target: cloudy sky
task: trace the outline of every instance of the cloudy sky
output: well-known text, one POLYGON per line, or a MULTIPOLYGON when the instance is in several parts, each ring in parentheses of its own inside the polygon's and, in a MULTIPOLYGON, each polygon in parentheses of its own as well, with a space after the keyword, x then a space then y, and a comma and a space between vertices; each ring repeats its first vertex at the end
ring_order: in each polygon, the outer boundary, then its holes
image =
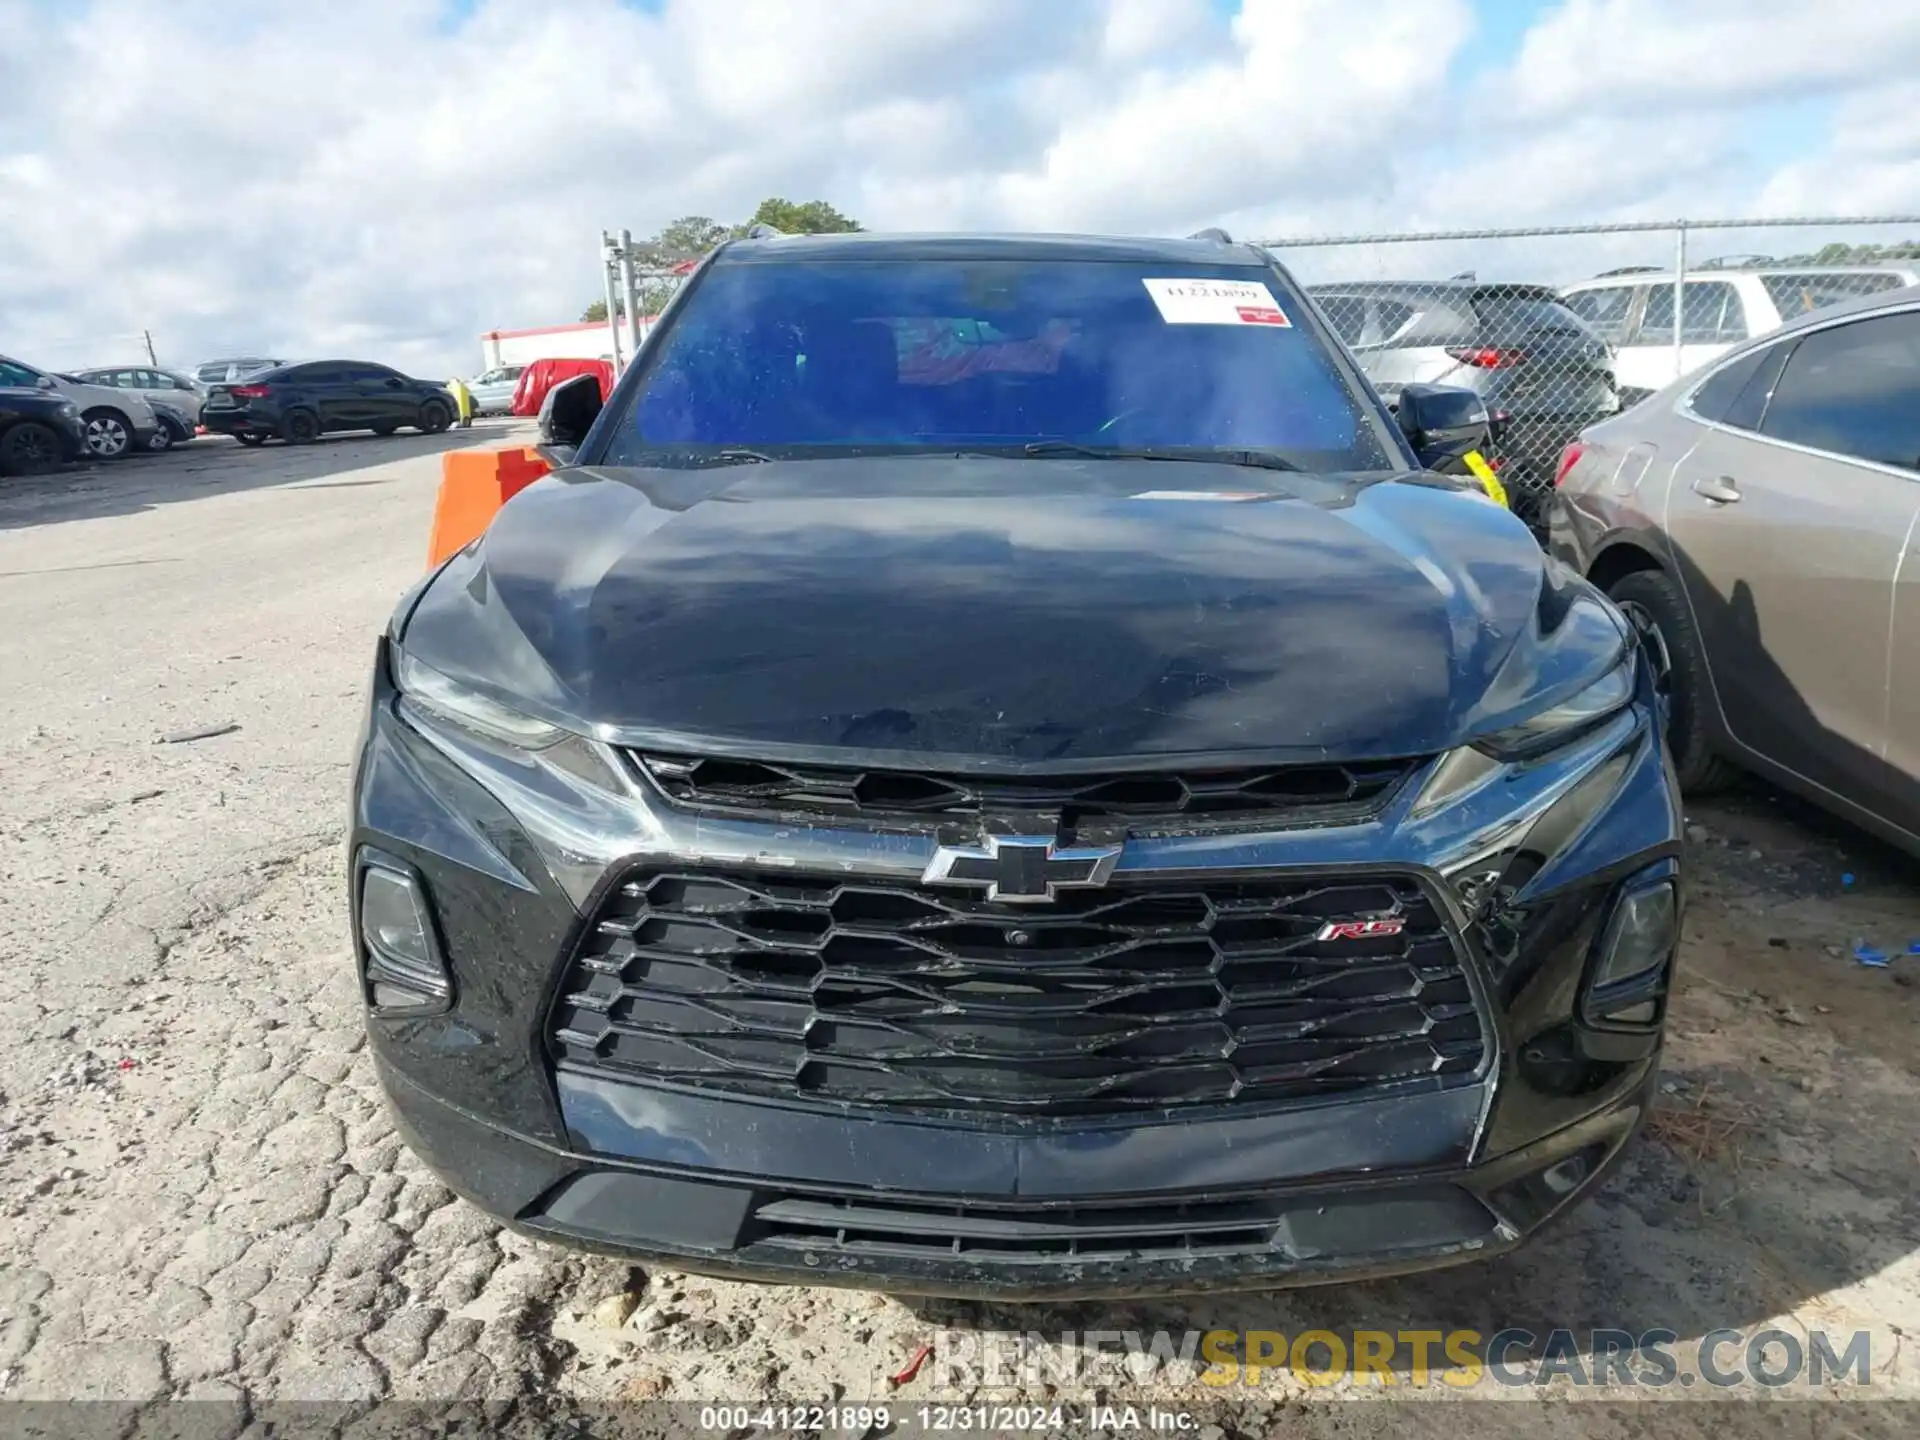
MULTIPOLYGON (((1210 223, 1255 238, 1615 219, 1920 211, 1920 6, 1873 0, 413 0, 0 0, 0 281, 0 350, 59 368, 134 359, 144 329, 170 364, 230 353, 351 354, 438 375, 476 365, 481 330, 569 321, 600 291, 595 246, 602 227, 651 231, 678 214, 741 218, 765 195, 827 199, 874 229, 1045 228, 1180 234, 1210 223)), ((1308 277, 1479 271, 1561 281, 1612 263, 1666 261, 1670 240, 1622 238, 1288 252, 1308 277)), ((1737 233, 1704 241, 1702 253, 1802 249, 1831 235, 1737 233)))

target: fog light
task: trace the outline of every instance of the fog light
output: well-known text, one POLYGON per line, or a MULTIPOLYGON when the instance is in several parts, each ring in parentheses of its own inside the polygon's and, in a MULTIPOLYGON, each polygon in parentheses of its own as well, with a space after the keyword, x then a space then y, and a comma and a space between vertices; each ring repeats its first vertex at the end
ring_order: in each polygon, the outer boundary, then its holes
POLYGON ((379 1014, 419 1014, 443 1012, 451 1004, 452 982, 439 955, 426 902, 419 882, 410 871, 365 857, 359 867, 358 930, 366 951, 366 978, 371 1006, 379 1014))
POLYGON ((1655 887, 1628 893, 1621 898, 1611 920, 1593 985, 1597 988, 1634 980, 1666 965, 1674 946, 1677 907, 1672 883, 1664 882, 1655 887))
POLYGON ((1587 1154, 1580 1153, 1561 1161, 1541 1173, 1540 1180, 1547 1190, 1558 1197, 1572 1194, 1586 1178, 1590 1168, 1587 1154))
POLYGON ((1616 903, 1603 936, 1584 1007, 1589 1020, 1615 1025, 1650 1026, 1657 1022, 1677 941, 1679 900, 1673 879, 1665 878, 1651 884, 1641 884, 1625 891, 1616 903))
POLYGON ((1601 1141, 1585 1146, 1574 1154, 1499 1187, 1488 1198, 1510 1226, 1523 1233, 1531 1230, 1564 1205, 1595 1177, 1606 1158, 1611 1142, 1601 1141))

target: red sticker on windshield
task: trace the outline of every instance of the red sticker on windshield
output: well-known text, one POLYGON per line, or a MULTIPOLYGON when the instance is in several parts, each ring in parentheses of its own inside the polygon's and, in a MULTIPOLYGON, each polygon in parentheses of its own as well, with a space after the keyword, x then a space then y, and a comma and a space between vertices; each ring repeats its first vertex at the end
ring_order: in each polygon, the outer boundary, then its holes
POLYGON ((1240 306, 1235 308, 1242 323, 1284 326, 1290 325, 1290 321, 1277 307, 1271 308, 1240 306))

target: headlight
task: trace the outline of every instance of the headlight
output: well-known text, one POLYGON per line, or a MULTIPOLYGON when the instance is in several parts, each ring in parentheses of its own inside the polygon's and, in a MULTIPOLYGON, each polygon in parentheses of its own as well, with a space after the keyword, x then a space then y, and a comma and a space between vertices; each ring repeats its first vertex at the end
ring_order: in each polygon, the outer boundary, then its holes
POLYGON ((81 413, 80 407, 75 403, 68 401, 60 404, 57 411, 63 418, 78 418, 81 413))
POLYGON ((1635 651, 1629 650, 1618 665, 1580 692, 1518 724, 1479 739, 1474 747, 1500 761, 1519 761, 1535 757, 1564 744, 1626 707, 1634 695, 1635 651))
POLYGON ((404 701, 485 738, 522 749, 537 750, 553 746, 568 734, 563 729, 522 713, 482 695, 432 669, 401 650, 395 650, 395 680, 404 701))
POLYGON ((1412 817, 1419 818, 1457 802, 1512 773, 1512 767, 1543 756, 1582 737, 1630 703, 1634 692, 1634 652, 1630 651, 1617 666, 1582 691, 1516 725, 1491 734, 1447 753, 1429 776, 1411 810, 1412 817))

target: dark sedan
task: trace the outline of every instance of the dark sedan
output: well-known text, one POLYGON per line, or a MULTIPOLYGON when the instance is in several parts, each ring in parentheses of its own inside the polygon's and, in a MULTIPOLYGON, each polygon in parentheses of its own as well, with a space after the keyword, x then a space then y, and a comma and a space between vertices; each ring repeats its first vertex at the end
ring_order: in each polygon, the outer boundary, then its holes
POLYGON ((85 425, 80 407, 63 394, 39 388, 0 386, 0 477, 44 475, 58 469, 61 464, 82 459, 88 454, 85 425))
POLYGON ((275 368, 240 381, 211 385, 199 420, 209 431, 232 435, 244 444, 258 445, 273 437, 293 444, 310 443, 326 432, 367 431, 384 436, 408 426, 430 434, 447 430, 455 418, 453 400, 441 383, 409 377, 385 366, 357 361, 314 361, 275 368))
POLYGON ((1422 1269, 1506 1251, 1602 1181, 1638 1125, 1656 1071, 1680 909, 1680 813, 1649 671, 1631 628, 1599 591, 1547 560, 1520 519, 1427 466, 1485 439, 1486 407, 1472 394, 1410 384, 1391 416, 1283 268, 1222 236, 1169 240, 851 236, 742 239, 711 254, 603 408, 591 377, 550 395, 542 429, 562 468, 526 489, 401 604, 378 646, 354 782, 350 877, 354 945, 376 1067, 406 1139, 464 1197, 549 1240, 747 1278, 1026 1298, 1293 1284, 1422 1269))

